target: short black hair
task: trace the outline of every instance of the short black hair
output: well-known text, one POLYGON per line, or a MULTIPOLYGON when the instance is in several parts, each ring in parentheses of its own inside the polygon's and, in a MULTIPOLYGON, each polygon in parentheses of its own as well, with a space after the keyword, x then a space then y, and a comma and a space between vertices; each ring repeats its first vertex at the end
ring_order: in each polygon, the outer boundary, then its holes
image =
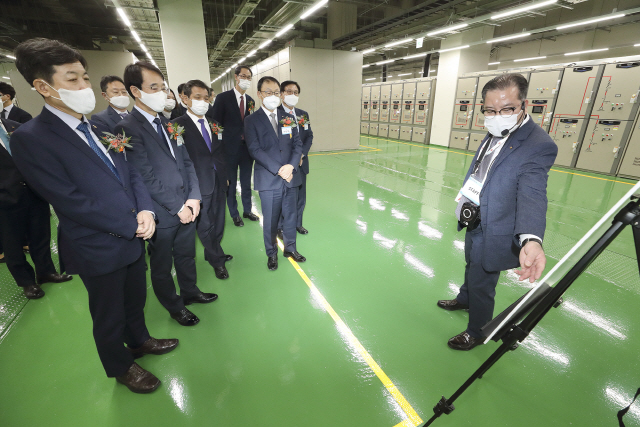
POLYGON ((134 96, 131 90, 131 86, 137 87, 138 89, 142 90, 141 86, 143 81, 142 70, 143 69, 156 73, 162 77, 163 81, 165 80, 164 76, 161 70, 149 62, 145 61, 139 61, 132 64, 127 65, 124 72, 124 83, 127 90, 130 96, 134 99, 134 96))
POLYGON ((236 67, 234 73, 236 74, 234 75, 239 75, 242 69, 248 69, 251 74, 252 77, 253 75, 252 71, 248 65, 240 65, 236 67))
POLYGON ((187 83, 181 83, 178 87, 177 89, 179 94, 184 94, 184 88, 186 84, 187 83))
POLYGON ((258 81, 257 90, 260 91, 262 91, 261 90, 263 83, 268 82, 273 82, 280 86, 280 84, 276 78, 269 76, 264 76, 258 81))
POLYGON ((528 90, 528 81, 522 74, 516 73, 506 73, 492 79, 486 83, 482 90, 482 98, 483 104, 487 92, 494 90, 503 90, 511 87, 515 87, 518 89, 519 93, 518 97, 520 101, 524 101, 526 99, 528 90))
POLYGON ((87 62, 80 52, 68 45, 56 40, 52 40, 44 38, 35 38, 23 42, 18 45, 15 50, 15 63, 18 70, 29 84, 33 87, 33 80, 40 79, 52 84, 52 77, 55 73, 54 66, 69 64, 80 62, 85 69, 88 70, 87 62))
POLYGON ((282 82, 280 86, 280 91, 283 92, 284 92, 286 87, 293 84, 296 85, 297 89, 298 89, 298 93, 301 93, 301 90, 299 85, 297 82, 289 80, 282 82))
POLYGON ((183 85, 183 94, 188 98, 190 97, 193 88, 196 87, 204 89, 206 89, 209 96, 211 94, 211 90, 203 81, 199 80, 191 80, 184 84, 183 85))
POLYGON ((124 86, 124 82, 120 77, 112 75, 106 75, 108 76, 104 76, 101 78, 100 85, 101 91, 106 93, 107 88, 109 83, 116 81, 121 82, 124 86))
POLYGON ((3 95, 9 95, 11 101, 14 99, 16 93, 14 88, 9 84, 4 82, 0 82, 0 93, 3 95))

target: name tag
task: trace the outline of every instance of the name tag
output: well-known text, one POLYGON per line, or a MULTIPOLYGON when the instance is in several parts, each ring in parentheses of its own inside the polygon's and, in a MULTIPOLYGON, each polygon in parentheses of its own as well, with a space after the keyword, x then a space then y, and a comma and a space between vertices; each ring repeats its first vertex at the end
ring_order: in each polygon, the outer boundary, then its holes
POLYGON ((287 126, 283 126, 285 127, 282 127, 282 135, 286 135, 291 134, 291 127, 287 126))
POLYGON ((218 132, 217 134, 218 138, 218 140, 222 140, 222 132, 218 132))
POLYGON ((308 124, 304 124, 304 130, 308 130, 309 129, 309 125, 308 124))
POLYGON ((480 194, 482 190, 483 184, 477 180, 471 175, 465 183, 460 191, 461 194, 474 203, 479 206, 480 204, 480 194))

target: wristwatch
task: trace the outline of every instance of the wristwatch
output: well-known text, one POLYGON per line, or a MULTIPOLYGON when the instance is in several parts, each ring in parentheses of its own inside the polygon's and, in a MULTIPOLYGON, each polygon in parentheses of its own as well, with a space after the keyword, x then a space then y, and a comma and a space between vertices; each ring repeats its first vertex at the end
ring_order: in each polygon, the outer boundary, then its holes
POLYGON ((524 247, 528 242, 533 241, 539 243, 542 248, 542 242, 540 239, 536 238, 527 238, 521 242, 521 247, 524 247))

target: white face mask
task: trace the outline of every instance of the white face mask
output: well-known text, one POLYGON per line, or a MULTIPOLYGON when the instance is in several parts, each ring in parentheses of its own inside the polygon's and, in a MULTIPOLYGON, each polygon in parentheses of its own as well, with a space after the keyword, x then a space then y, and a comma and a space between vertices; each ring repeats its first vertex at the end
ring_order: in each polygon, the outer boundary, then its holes
POLYGON ((109 97, 109 102, 114 106, 120 109, 125 109, 129 106, 130 102, 130 97, 128 96, 122 95, 124 96, 117 96, 110 98, 109 97))
POLYGON ((195 115, 199 116, 203 116, 207 112, 209 108, 209 104, 205 101, 201 100, 191 100, 192 103, 191 110, 195 115))
POLYGON ((262 102, 265 108, 269 110, 273 110, 279 106, 281 101, 280 97, 273 95, 263 98, 262 102))
POLYGON ((163 112, 167 98, 167 94, 163 91, 159 91, 154 93, 147 93, 141 90, 140 91, 141 96, 140 98, 141 102, 151 109, 156 112, 163 112))
POLYGON ((61 88, 60 89, 56 89, 43 80, 42 81, 54 90, 58 92, 61 98, 51 97, 61 101, 72 110, 79 114, 90 114, 95 108, 95 104, 96 102, 94 93, 91 88, 87 88, 80 90, 69 90, 61 88))
POLYGON ((490 133, 494 136, 499 137, 503 137, 509 134, 517 124, 519 119, 520 113, 511 116, 507 118, 505 118, 497 114, 493 117, 485 117, 485 126, 490 133))
POLYGON ((284 98, 284 102, 288 105, 292 107, 294 107, 297 103, 299 99, 299 97, 295 95, 286 95, 284 98))
POLYGON ((176 104, 176 101, 173 99, 167 98, 165 102, 165 110, 169 110, 170 111, 174 109, 176 104))
POLYGON ((249 89, 251 86, 251 81, 249 80, 243 79, 239 79, 238 85, 241 89, 245 91, 249 89))

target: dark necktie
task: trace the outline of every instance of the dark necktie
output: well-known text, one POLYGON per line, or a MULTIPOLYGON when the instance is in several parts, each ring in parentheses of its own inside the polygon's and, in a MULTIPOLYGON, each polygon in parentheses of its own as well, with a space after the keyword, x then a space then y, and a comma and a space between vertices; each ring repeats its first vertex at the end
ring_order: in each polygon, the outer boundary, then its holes
POLYGON ((201 132, 207 146, 210 152, 212 151, 212 142, 206 128, 204 123, 204 119, 199 119, 198 121, 200 124, 201 128, 201 132))
POLYGON ((120 116, 123 120, 127 115, 127 113, 119 113, 120 116))
POLYGON ((7 118, 7 113, 5 109, 3 109, 2 112, 2 118, 5 119, 7 118))
POLYGON ((240 100, 240 107, 239 105, 242 121, 244 121, 245 113, 244 95, 241 95, 240 100))
MULTIPOLYGON (((163 131, 161 119, 157 117, 152 121, 154 122, 156 126, 156 130, 160 137, 169 148, 170 152, 172 152, 172 150, 170 143, 167 140, 163 131)), ((172 154, 175 159, 175 155, 172 153, 172 154)))
POLYGON ((118 179, 121 183, 121 179, 117 170, 113 163, 109 159, 105 153, 98 147, 92 136, 87 123, 83 122, 76 127, 84 134, 91 148, 101 159, 105 163, 118 179))

